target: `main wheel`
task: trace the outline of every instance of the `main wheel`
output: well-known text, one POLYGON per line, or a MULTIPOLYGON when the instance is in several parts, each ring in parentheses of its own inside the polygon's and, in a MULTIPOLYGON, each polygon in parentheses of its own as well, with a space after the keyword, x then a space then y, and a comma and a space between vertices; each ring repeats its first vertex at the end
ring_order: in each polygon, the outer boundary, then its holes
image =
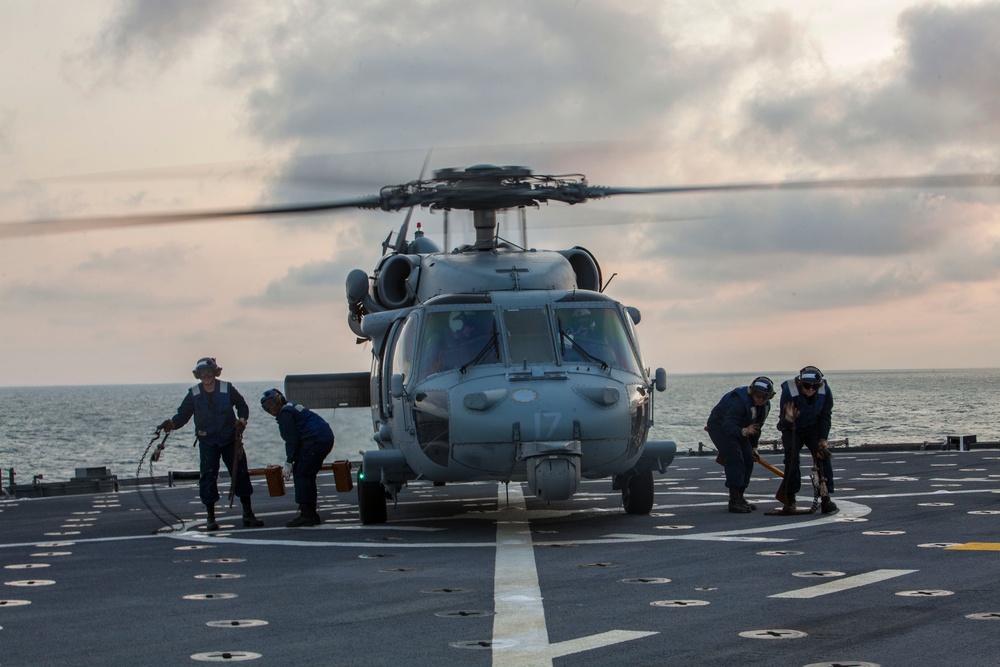
POLYGON ((630 477, 628 481, 622 488, 622 503, 625 510, 628 514, 644 515, 650 512, 654 503, 654 485, 652 469, 650 469, 630 477))
POLYGON ((360 520, 364 524, 381 524, 387 522, 387 515, 386 494, 384 486, 379 481, 368 481, 363 478, 363 467, 358 474, 358 500, 360 520))

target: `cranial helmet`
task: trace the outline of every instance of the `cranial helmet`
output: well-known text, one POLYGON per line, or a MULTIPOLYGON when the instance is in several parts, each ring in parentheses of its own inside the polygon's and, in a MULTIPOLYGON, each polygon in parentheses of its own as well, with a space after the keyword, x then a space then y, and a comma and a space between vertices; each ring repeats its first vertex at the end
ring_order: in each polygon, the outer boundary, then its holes
POLYGON ((755 395, 763 396, 769 399, 774 397, 775 393, 774 391, 773 382, 768 378, 764 376, 759 376, 752 381, 748 388, 751 395, 757 394, 755 395))
POLYGON ((464 313, 459 312, 457 313, 453 313, 449 319, 449 327, 452 332, 457 334, 462 331, 465 325, 465 320, 468 315, 464 313))
POLYGON ((195 378, 200 378, 200 373, 204 370, 208 369, 214 371, 215 377, 219 377, 221 374, 223 369, 218 365, 215 358, 205 357, 197 361, 192 372, 195 378))
POLYGON ((805 366, 800 372, 796 379, 799 382, 815 384, 819 384, 823 382, 824 377, 821 371, 814 366, 805 366))
POLYGON ((285 405, 287 401, 283 394, 276 387, 265 391, 260 398, 260 402, 263 409, 269 412, 275 408, 279 408, 285 405))

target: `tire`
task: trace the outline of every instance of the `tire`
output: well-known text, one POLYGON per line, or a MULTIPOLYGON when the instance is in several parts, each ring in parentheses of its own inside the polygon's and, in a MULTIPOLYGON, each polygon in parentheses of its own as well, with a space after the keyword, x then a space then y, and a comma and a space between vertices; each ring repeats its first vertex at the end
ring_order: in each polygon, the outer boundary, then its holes
POLYGON ((362 524, 382 524, 387 522, 387 510, 385 489, 380 482, 374 482, 361 479, 361 472, 359 469, 358 492, 359 513, 362 524))
POLYGON ((622 503, 625 510, 628 514, 641 515, 649 514, 654 504, 654 485, 652 469, 648 469, 630 477, 627 482, 622 488, 622 503))

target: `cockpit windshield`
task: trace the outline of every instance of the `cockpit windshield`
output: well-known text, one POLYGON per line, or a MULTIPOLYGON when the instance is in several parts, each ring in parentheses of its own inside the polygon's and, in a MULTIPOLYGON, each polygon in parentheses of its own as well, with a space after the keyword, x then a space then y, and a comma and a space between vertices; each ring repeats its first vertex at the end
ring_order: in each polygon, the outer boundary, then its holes
POLYGON ((557 306, 555 310, 558 328, 559 350, 564 364, 596 364, 625 370, 641 375, 641 370, 619 311, 611 306, 596 306, 581 307, 577 304, 566 306, 557 306))
POLYGON ((641 366, 631 343, 631 337, 619 310, 610 304, 587 305, 572 304, 537 307, 503 308, 499 314, 493 309, 463 309, 435 310, 425 314, 422 330, 418 340, 415 378, 418 382, 435 374, 455 370, 463 372, 475 366, 503 363, 515 367, 561 363, 565 366, 583 366, 619 369, 642 375, 641 366), (556 328, 552 329, 553 315, 556 328))
POLYGON ((428 313, 420 342, 418 380, 433 374, 455 369, 464 369, 472 365, 483 364, 495 364, 501 362, 499 333, 494 310, 448 310, 428 313))

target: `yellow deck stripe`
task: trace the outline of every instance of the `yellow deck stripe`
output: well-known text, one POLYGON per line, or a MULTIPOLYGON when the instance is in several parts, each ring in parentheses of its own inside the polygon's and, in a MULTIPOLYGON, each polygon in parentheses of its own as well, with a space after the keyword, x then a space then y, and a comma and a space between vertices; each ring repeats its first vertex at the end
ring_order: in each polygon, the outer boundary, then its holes
POLYGON ((996 551, 1000 551, 1000 543, 972 542, 964 544, 948 547, 945 548, 948 550, 977 550, 996 551))

